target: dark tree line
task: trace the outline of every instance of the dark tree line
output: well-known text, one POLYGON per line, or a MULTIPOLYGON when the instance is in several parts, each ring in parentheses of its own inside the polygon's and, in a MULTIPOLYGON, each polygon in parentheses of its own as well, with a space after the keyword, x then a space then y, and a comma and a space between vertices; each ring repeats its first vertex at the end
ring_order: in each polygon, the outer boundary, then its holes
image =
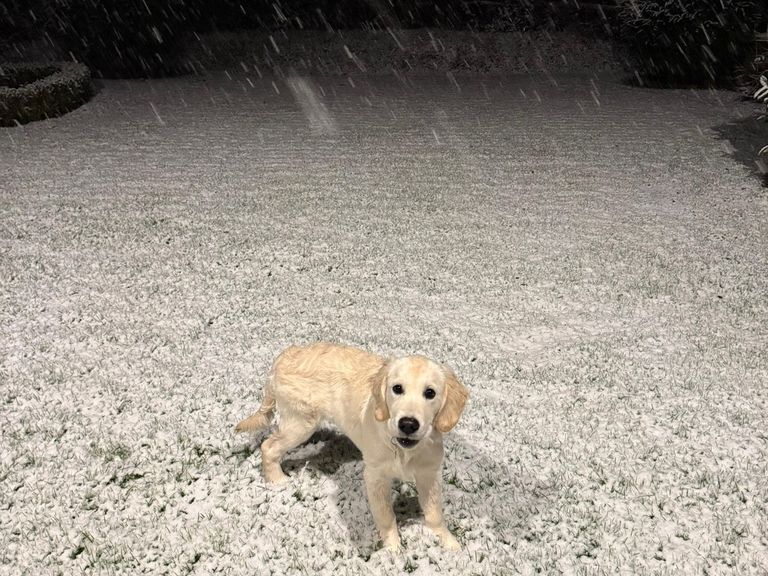
POLYGON ((754 31, 765 24, 767 0, 440 0, 151 0, 0 0, 0 38, 12 42, 41 36, 61 52, 89 65, 95 77, 135 77, 165 75, 178 72, 178 57, 191 34, 216 30, 285 29, 308 29, 319 30, 409 28, 429 27, 483 31, 517 31, 578 27, 593 35, 610 36, 625 43, 645 76, 670 80, 679 79, 719 84, 749 54, 754 31))

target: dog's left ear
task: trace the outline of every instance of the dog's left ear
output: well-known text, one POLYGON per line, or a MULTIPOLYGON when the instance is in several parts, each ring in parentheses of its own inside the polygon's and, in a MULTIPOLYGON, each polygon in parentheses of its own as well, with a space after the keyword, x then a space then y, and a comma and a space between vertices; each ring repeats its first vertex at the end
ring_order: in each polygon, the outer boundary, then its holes
POLYGON ((436 416, 434 426, 442 433, 447 433, 456 425, 463 410, 469 395, 468 391, 458 380, 454 372, 448 368, 444 368, 446 388, 446 397, 442 407, 436 416))
POLYGON ((388 420, 390 415, 385 395, 389 365, 389 361, 385 361, 377 372, 371 379, 371 391, 374 402, 374 416, 376 421, 382 422, 388 420))

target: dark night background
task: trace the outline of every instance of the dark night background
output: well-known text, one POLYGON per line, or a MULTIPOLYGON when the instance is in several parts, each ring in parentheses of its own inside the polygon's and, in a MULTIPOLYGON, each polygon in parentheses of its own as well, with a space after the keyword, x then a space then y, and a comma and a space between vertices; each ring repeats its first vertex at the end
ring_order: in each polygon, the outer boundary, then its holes
POLYGON ((0 3, 0 53, 10 60, 33 59, 36 50, 65 59, 73 59, 87 63, 95 77, 138 77, 180 74, 192 71, 184 58, 185 47, 198 36, 213 32, 303 30, 338 31, 430 28, 482 32, 524 32, 548 30, 572 30, 591 38, 609 39, 630 53, 628 68, 638 69, 650 80, 701 85, 727 85, 733 82, 734 75, 760 51, 754 36, 766 26, 766 3, 750 0, 647 1, 595 0, 567 0, 431 1, 381 0, 303 1, 227 0, 216 2, 194 0, 4 0, 0 3))

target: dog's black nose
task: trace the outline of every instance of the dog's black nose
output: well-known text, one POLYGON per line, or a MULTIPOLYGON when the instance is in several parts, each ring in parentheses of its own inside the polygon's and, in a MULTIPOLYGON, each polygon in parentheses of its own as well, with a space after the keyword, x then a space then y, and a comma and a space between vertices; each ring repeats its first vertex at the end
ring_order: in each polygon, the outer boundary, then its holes
POLYGON ((404 434, 410 435, 414 433, 418 430, 420 426, 419 422, 415 418, 409 417, 404 417, 399 419, 398 423, 398 427, 404 434))

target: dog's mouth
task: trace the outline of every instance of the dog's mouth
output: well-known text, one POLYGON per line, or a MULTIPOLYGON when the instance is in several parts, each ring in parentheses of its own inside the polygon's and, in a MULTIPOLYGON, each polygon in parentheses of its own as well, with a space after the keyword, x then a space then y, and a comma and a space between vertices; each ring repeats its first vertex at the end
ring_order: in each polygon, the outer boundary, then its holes
POLYGON ((399 445, 404 448, 411 448, 418 444, 419 440, 411 438, 403 437, 397 437, 396 440, 399 445))

